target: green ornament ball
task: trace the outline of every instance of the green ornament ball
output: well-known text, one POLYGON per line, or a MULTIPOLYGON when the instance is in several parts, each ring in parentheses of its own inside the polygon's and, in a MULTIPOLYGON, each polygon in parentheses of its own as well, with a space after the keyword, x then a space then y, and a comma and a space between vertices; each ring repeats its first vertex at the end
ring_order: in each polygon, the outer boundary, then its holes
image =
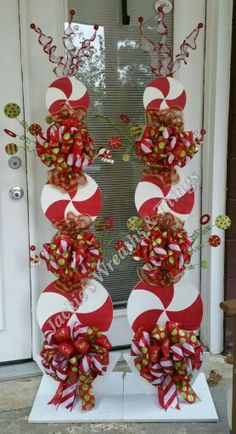
POLYGON ((14 118, 18 117, 21 111, 21 110, 18 104, 14 103, 9 103, 4 106, 4 111, 5 115, 9 118, 14 118))
POLYGON ((137 231, 141 226, 141 219, 139 217, 135 216, 131 217, 130 217, 127 222, 127 226, 129 230, 133 231, 137 231))
POLYGON ((130 155, 129 154, 125 154, 122 156, 122 160, 125 162, 129 162, 130 158, 130 155))

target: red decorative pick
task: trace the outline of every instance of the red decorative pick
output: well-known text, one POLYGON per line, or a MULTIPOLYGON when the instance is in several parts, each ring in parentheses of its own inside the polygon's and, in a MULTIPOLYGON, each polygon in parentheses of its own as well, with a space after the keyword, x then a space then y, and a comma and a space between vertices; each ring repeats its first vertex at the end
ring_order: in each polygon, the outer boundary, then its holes
POLYGON ((144 51, 150 54, 151 60, 150 64, 152 72, 158 76, 172 76, 180 67, 182 62, 187 63, 187 59, 189 56, 189 50, 196 50, 196 41, 200 30, 204 26, 200 22, 197 27, 186 37, 180 47, 180 53, 175 56, 175 60, 171 48, 167 45, 168 29, 164 19, 165 14, 161 5, 157 10, 160 16, 157 22, 156 28, 157 34, 160 38, 159 43, 156 43, 145 37, 144 32, 144 21, 143 17, 139 17, 141 42, 144 51))
POLYGON ((75 76, 78 72, 79 68, 83 67, 84 59, 89 57, 88 49, 92 46, 92 42, 95 40, 97 31, 99 27, 96 23, 94 26, 94 32, 90 39, 84 39, 81 43, 81 45, 78 49, 78 46, 74 44, 74 38, 76 35, 73 29, 72 24, 73 18, 75 14, 75 10, 71 9, 69 13, 68 26, 63 35, 63 43, 65 51, 65 54, 59 56, 56 54, 57 46, 53 42, 53 37, 47 35, 42 31, 40 27, 37 27, 34 23, 30 24, 30 28, 38 34, 38 42, 43 48, 44 53, 47 54, 49 60, 52 64, 56 64, 52 71, 58 76, 75 76))

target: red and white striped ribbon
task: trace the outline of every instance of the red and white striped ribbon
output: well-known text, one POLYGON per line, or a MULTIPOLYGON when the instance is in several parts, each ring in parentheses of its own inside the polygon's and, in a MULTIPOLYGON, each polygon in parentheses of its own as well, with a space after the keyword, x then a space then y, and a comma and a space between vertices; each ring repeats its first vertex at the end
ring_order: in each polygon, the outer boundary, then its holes
POLYGON ((161 404, 164 409, 169 409, 167 408, 172 407, 178 409, 179 409, 179 407, 177 389, 170 375, 167 375, 164 380, 161 387, 159 389, 158 387, 158 392, 159 400, 161 404))
POLYGON ((141 148, 144 153, 147 154, 152 152, 153 142, 151 139, 147 139, 143 138, 141 142, 141 148))
POLYGON ((64 388, 61 396, 61 400, 59 406, 59 407, 69 409, 67 410, 72 410, 75 398, 76 398, 77 387, 77 383, 74 383, 64 388))

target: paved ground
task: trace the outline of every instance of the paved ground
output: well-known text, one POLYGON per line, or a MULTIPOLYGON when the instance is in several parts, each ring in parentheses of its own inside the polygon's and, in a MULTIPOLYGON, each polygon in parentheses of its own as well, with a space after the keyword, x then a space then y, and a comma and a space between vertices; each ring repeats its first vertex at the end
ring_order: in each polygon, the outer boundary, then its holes
POLYGON ((102 433, 113 434, 119 434, 123 433, 134 434, 196 434, 203 433, 208 434, 212 433, 227 434, 226 410, 227 400, 227 388, 231 380, 231 366, 226 364, 221 356, 211 357, 205 365, 204 370, 208 376, 210 369, 216 369, 223 377, 219 384, 211 389, 212 394, 220 419, 219 423, 188 423, 184 424, 180 423, 166 424, 161 423, 157 424, 90 424, 86 425, 82 424, 66 425, 48 424, 34 424, 29 425, 27 421, 37 388, 41 380, 40 376, 25 378, 14 380, 6 380, 0 382, 0 434, 98 434, 102 433))

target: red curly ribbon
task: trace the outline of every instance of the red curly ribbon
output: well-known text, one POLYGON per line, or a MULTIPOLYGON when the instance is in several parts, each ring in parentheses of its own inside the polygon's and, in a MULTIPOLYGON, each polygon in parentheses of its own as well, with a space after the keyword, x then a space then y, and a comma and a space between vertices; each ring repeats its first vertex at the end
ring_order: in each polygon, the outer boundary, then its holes
POLYGON ((105 375, 109 361, 109 352, 111 345, 108 339, 98 328, 85 326, 76 323, 72 326, 69 326, 58 329, 55 333, 50 331, 45 333, 45 340, 41 351, 42 363, 46 373, 60 383, 55 395, 48 404, 52 404, 58 407, 66 408, 72 410, 77 393, 82 402, 82 410, 85 411, 92 409, 95 405, 95 397, 93 389, 93 381, 99 375, 105 375))
POLYGON ((56 64, 53 71, 57 76, 65 75, 63 76, 75 76, 78 72, 78 68, 83 66, 83 60, 89 57, 89 49, 92 43, 96 37, 96 33, 99 27, 96 24, 94 27, 95 32, 93 34, 90 39, 86 39, 81 43, 80 47, 74 44, 74 39, 76 35, 71 25, 74 14, 74 10, 71 10, 69 19, 68 26, 63 35, 63 42, 65 53, 63 56, 56 56, 57 45, 53 45, 53 38, 44 34, 42 30, 34 24, 30 25, 31 29, 35 31, 38 35, 38 42, 43 48, 44 53, 47 54, 48 58, 51 63, 56 64))
POLYGON ((139 328, 136 332, 132 342, 131 355, 135 357, 135 365, 141 376, 153 385, 157 387, 159 402, 162 408, 166 410, 170 407, 179 408, 179 396, 186 402, 191 404, 199 400, 198 397, 191 387, 191 377, 194 370, 199 370, 201 366, 203 350, 196 336, 193 332, 187 332, 181 329, 180 323, 167 322, 166 327, 158 325, 153 329, 149 331, 139 328))
POLYGON ((187 60, 189 56, 190 49, 193 50, 197 49, 196 42, 197 38, 200 30, 203 26, 202 22, 189 34, 183 42, 180 47, 180 53, 176 56, 174 62, 172 51, 167 43, 168 29, 164 19, 164 12, 161 7, 159 10, 158 8, 159 18, 157 21, 156 27, 157 35, 160 37, 159 42, 154 42, 147 38, 144 34, 144 20, 141 16, 139 19, 140 25, 140 37, 143 50, 150 55, 151 60, 150 64, 152 72, 158 76, 171 76, 180 68, 181 62, 187 63, 187 60))

